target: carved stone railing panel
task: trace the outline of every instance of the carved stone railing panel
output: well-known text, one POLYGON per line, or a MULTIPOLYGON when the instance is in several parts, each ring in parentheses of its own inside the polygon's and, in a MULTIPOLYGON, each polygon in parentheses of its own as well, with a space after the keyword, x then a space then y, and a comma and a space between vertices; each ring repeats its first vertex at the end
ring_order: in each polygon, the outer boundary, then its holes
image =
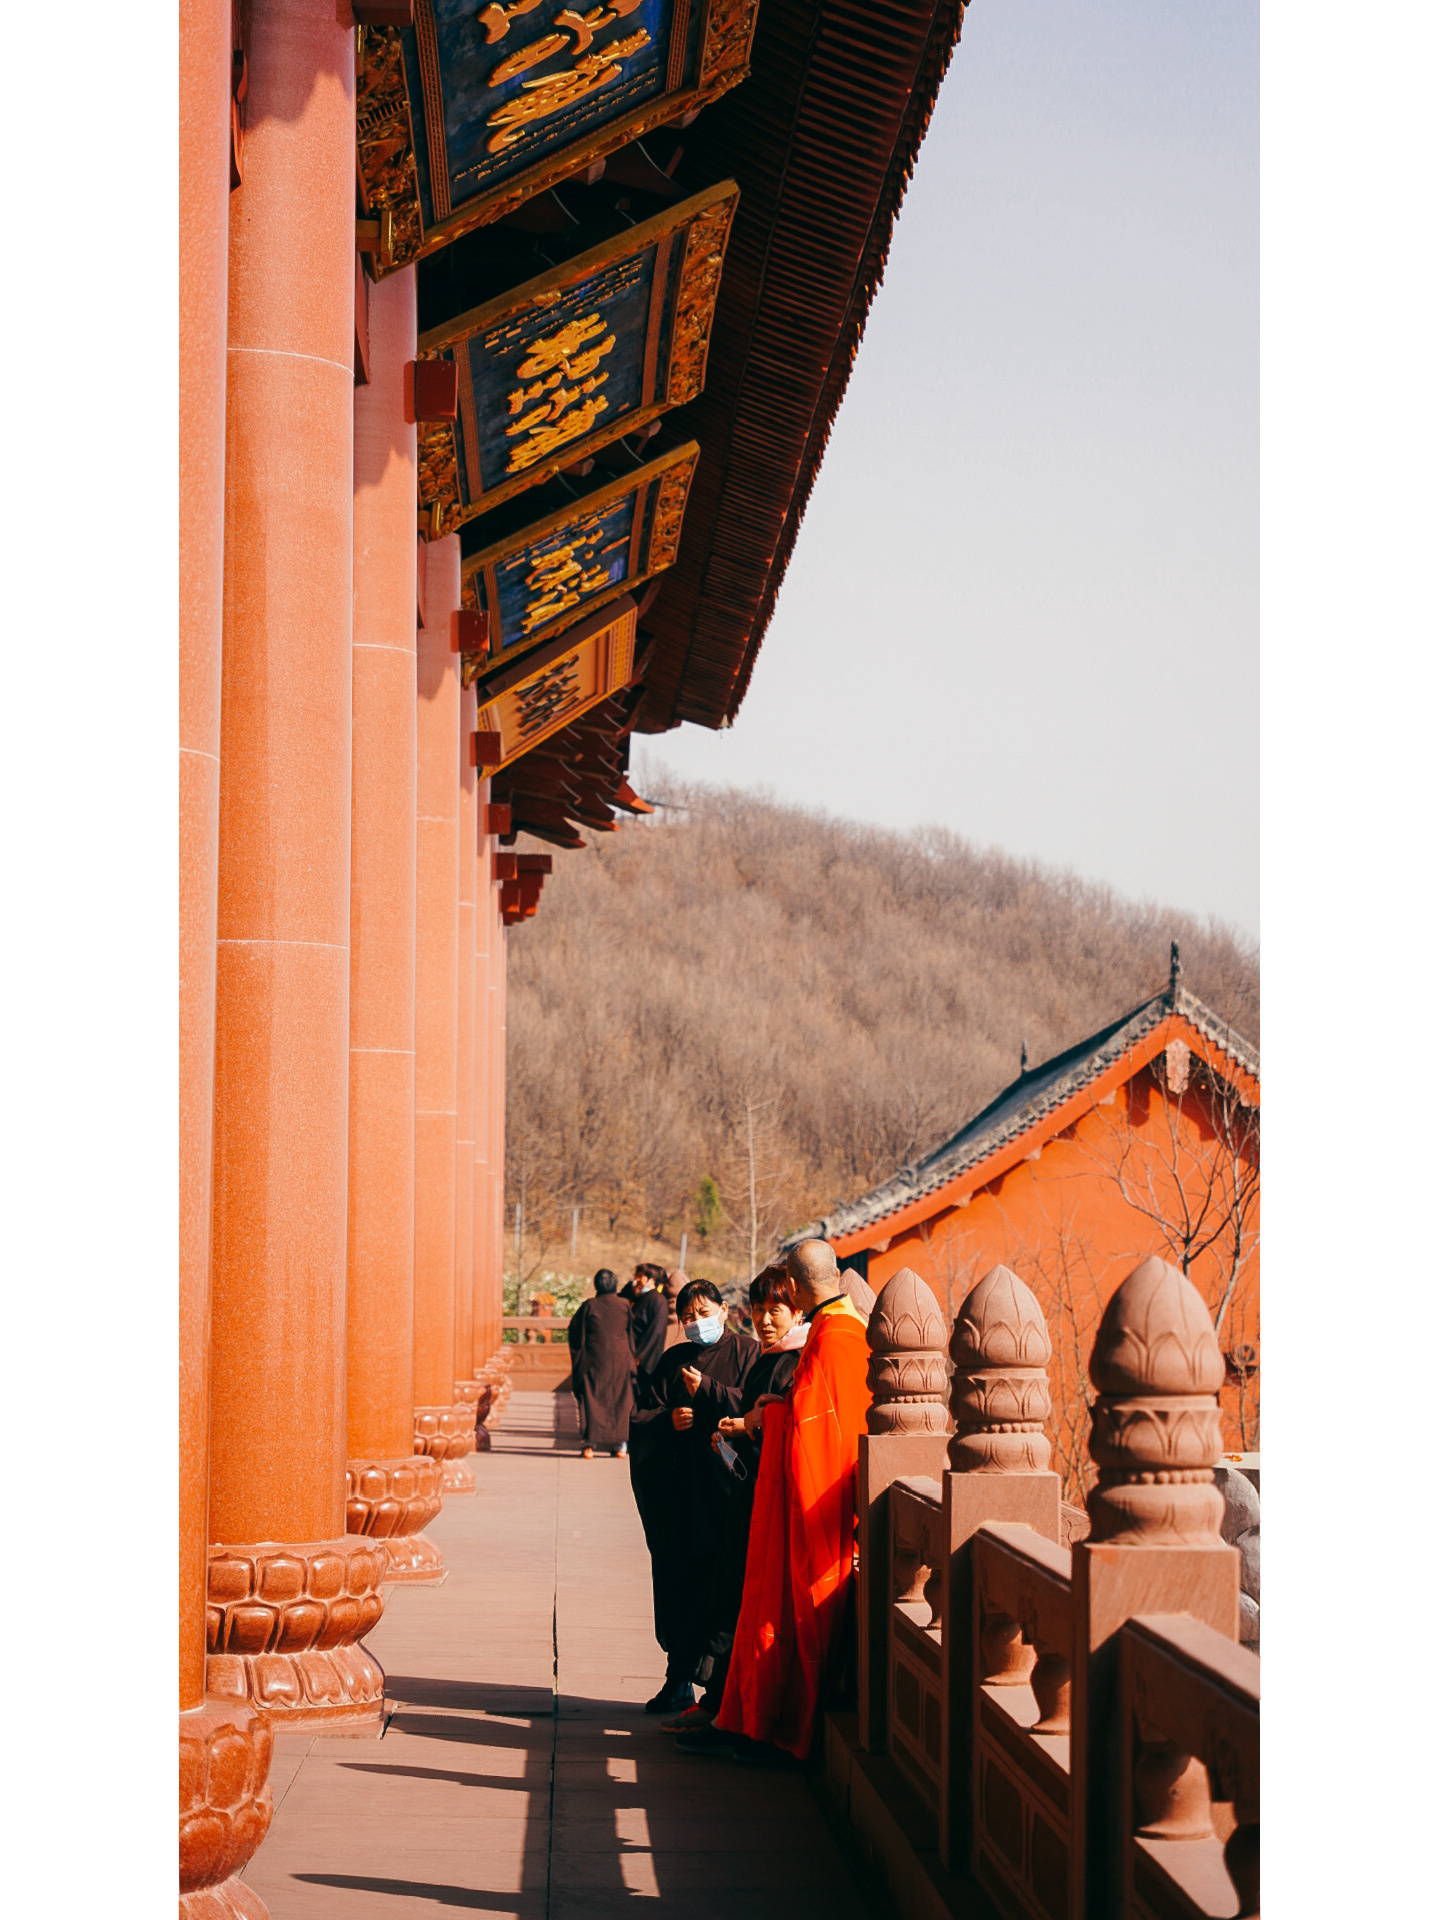
POLYGON ((975 1875, 1003 1914, 1030 1920, 1051 1920, 1067 1911, 1070 1851, 1069 1725, 1074 1629, 1070 1552, 1025 1525, 986 1523, 970 1542, 974 1584, 973 1793, 971 1864, 975 1875))
POLYGON ((1127 1920, 1164 1908, 1184 1910, 1185 1900, 1209 1912, 1220 1911, 1227 1880, 1242 1918, 1259 1914, 1260 1810, 1260 1665, 1258 1657, 1188 1615, 1132 1617, 1120 1633, 1120 1728, 1123 1791, 1128 1781, 1130 1842, 1124 1848, 1121 1915, 1127 1920))
POLYGON ((942 1588, 947 1546, 941 1481, 910 1475, 898 1479, 889 1487, 891 1594, 887 1642, 889 1750, 930 1810, 938 1815, 942 1771, 943 1717, 941 1692, 942 1588))
POLYGON ((955 1471, 993 1473, 1042 1472, 1048 1467, 1051 1447, 1044 1430, 1051 1411, 1047 1369, 1052 1350, 1044 1318, 1035 1296, 1020 1278, 1003 1266, 995 1266, 968 1295, 957 1318, 949 1346, 954 1368, 949 1401, 956 1434, 950 1445, 950 1464, 955 1471))

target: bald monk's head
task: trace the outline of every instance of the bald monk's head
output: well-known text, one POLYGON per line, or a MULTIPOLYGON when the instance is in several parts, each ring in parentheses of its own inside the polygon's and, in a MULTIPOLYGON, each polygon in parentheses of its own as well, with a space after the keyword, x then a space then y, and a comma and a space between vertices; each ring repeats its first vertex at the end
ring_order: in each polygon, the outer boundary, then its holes
POLYGON ((787 1258, 787 1267, 800 1311, 805 1314, 845 1291, 833 1247, 824 1240, 805 1241, 791 1250, 787 1258))

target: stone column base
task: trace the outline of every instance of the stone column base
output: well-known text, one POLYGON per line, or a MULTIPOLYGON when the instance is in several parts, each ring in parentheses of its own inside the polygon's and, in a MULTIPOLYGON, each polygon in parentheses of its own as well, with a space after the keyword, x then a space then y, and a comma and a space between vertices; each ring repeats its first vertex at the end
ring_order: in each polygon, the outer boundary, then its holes
POLYGON ((442 1472, 442 1491, 446 1494, 464 1494, 475 1493, 477 1485, 473 1470, 461 1460, 446 1460, 442 1472))
POLYGON ((235 1878, 262 1843, 271 1821, 272 1803, 268 1780, 273 1744, 270 1717, 243 1703, 208 1697, 200 1709, 179 1715, 179 1920, 268 1920, 268 1911, 257 1895, 235 1878))
POLYGON ((381 1542, 348 1535, 342 1540, 303 1544, 215 1545, 209 1550, 207 1619, 207 1692, 229 1700, 242 1701, 267 1712, 275 1725, 365 1730, 382 1722, 384 1671, 360 1641, 380 1620, 384 1604, 380 1589, 390 1570, 381 1542))
POLYGON ((446 1578, 448 1571, 442 1553, 425 1534, 418 1534, 385 1539, 382 1543, 389 1563, 388 1579, 395 1584, 438 1584, 446 1578))
POLYGON ((465 1403, 459 1402, 446 1407, 417 1408, 415 1414, 415 1451, 440 1461, 442 1465, 441 1493, 467 1493, 476 1491, 472 1470, 462 1464, 464 1457, 475 1450, 472 1409, 465 1403))
POLYGON ((347 1533, 366 1537, 382 1549, 386 1557, 389 1582, 411 1584, 434 1583, 444 1579, 447 1570, 441 1552, 421 1532, 440 1512, 442 1504, 442 1463, 424 1454, 407 1460, 351 1462, 347 1466, 347 1533))

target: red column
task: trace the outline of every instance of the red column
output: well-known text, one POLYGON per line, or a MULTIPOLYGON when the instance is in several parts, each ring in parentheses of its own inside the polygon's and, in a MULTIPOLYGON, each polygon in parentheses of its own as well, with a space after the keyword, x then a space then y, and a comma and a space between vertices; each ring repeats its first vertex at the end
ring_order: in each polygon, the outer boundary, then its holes
POLYGON ((229 175, 231 30, 229 0, 182 0, 180 19, 180 192, 185 214, 180 233, 180 497, 185 504, 180 523, 179 723, 180 877, 180 1707, 197 1708, 204 1694, 205 1559, 207 1542, 209 1282, 218 835, 225 430, 225 358, 229 175))
POLYGON ((347 1344, 347 1530, 381 1540, 391 1580, 438 1580, 444 1561, 422 1530, 441 1508, 440 1465, 414 1453, 414 1272, 416 633, 416 428, 405 419, 404 371, 416 350, 416 286, 413 268, 368 288, 369 382, 355 389, 353 710, 350 893, 350 1055, 347 1344))
POLYGON ((474 1379, 474 1218, 476 977, 475 973, 477 821, 477 774, 471 749, 476 719, 476 697, 473 687, 462 692, 460 723, 461 749, 458 836, 458 961, 456 1195, 456 1369, 457 1397, 463 1396, 473 1405, 478 1394, 474 1379))
POLYGON ((494 1102, 491 1139, 492 1189, 492 1230, 497 1268, 502 1294, 505 1257, 505 1134, 506 1121, 508 930, 498 916, 498 887, 495 893, 496 908, 492 931, 492 994, 494 998, 492 1037, 492 1095, 494 1102))
POLYGON ((487 779, 477 790, 477 837, 475 871, 475 1055, 474 1059, 475 1149, 473 1166, 474 1370, 478 1376, 491 1360, 498 1337, 491 1299, 493 1264, 489 1227, 490 1107, 489 1076, 492 1053, 490 1023, 491 838, 485 828, 490 786, 487 779))
POLYGON ((226 323, 231 111, 231 0, 181 0, 179 19, 180 145, 179 481, 182 510, 179 528, 179 1504, 179 1888, 181 1913, 227 1897, 209 1892, 251 1857, 270 1756, 269 1723, 243 1703, 205 1699, 205 1625, 209 1434, 210 1267, 215 1023, 215 974, 224 536, 226 323), (243 1780, 209 1765, 217 1745, 232 1758, 244 1751, 243 1780), (217 1823, 229 1831, 233 1845, 215 1848, 217 1823))
POLYGON ((345 1311, 348 1119, 354 268, 354 34, 330 0, 253 0, 247 9, 249 78, 243 184, 231 198, 226 430, 225 621, 221 747, 213 1238, 211 1540, 211 1690, 258 1701, 281 1720, 356 1722, 378 1718, 384 1676, 357 1641, 380 1617, 384 1555, 367 1541, 345 1539, 345 1311))
POLYGON ((426 546, 426 623, 417 638, 417 803, 415 1215, 415 1370, 416 1434, 426 1451, 444 1460, 446 1491, 462 1491, 475 1483, 463 1464, 465 1415, 456 1412, 455 1311, 455 1252, 458 1014, 460 723, 460 659, 452 647, 452 613, 460 606, 460 548, 454 535, 426 546))

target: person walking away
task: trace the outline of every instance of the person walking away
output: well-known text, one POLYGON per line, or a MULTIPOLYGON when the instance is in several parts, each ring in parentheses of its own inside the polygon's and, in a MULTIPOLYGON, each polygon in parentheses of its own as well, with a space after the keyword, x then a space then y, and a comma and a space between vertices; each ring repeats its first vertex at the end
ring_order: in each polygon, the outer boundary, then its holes
POLYGON ((572 1389, 576 1397, 583 1443, 582 1458, 593 1458, 596 1447, 608 1447, 613 1456, 622 1457, 627 1453, 633 1399, 634 1359, 631 1337, 631 1307, 617 1295, 617 1275, 603 1268, 594 1275, 594 1297, 582 1302, 566 1329, 572 1358, 572 1389))
POLYGON ((665 1352, 652 1373, 639 1375, 631 1424, 631 1481, 651 1560, 656 1639, 667 1657, 665 1684, 646 1705, 646 1712, 675 1714, 694 1702, 693 1679, 704 1649, 714 1565, 723 1541, 732 1479, 709 1444, 724 1405, 712 1394, 698 1392, 703 1382, 739 1389, 760 1354, 758 1344, 730 1329, 721 1296, 712 1282, 699 1278, 682 1286, 675 1304, 683 1342, 665 1352))
MULTIPOLYGON (((734 1486, 727 1510, 725 1535, 712 1582, 708 1632, 698 1675, 706 1684, 702 1699, 676 1717, 661 1722, 664 1731, 688 1734, 708 1729, 720 1706, 728 1672, 735 1629, 741 1605, 765 1405, 783 1397, 794 1375, 809 1330, 796 1305, 793 1288, 784 1264, 767 1266, 749 1288, 750 1317, 761 1351, 740 1389, 706 1385, 726 1408, 710 1444, 718 1454, 728 1449, 734 1486)), ((733 1746, 733 1736, 720 1734, 718 1740, 733 1746)))
POLYGON ((657 1273, 663 1282, 664 1271, 651 1265, 636 1266, 631 1288, 631 1332, 638 1373, 652 1373, 664 1351, 668 1321, 668 1303, 656 1284, 657 1273))
POLYGON ((763 1409, 763 1440, 742 1601, 724 1694, 713 1728, 735 1736, 734 1757, 762 1761, 779 1749, 803 1760, 812 1750, 823 1702, 844 1654, 842 1633, 852 1589, 855 1544, 858 1444, 871 1398, 866 1376, 869 1354, 864 1323, 846 1293, 832 1246, 816 1239, 793 1248, 786 1263, 798 1304, 810 1325, 809 1335, 786 1398, 763 1409))

